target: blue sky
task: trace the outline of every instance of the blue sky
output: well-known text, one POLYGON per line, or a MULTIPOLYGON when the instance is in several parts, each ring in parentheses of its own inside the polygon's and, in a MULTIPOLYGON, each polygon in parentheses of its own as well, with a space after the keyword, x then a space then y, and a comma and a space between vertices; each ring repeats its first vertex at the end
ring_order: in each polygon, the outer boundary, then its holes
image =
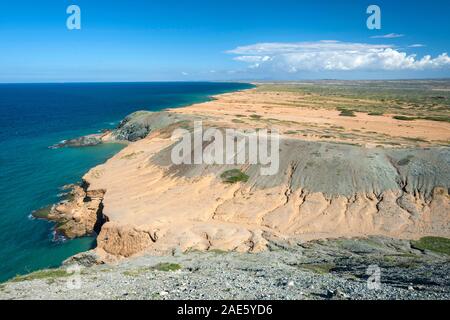
POLYGON ((450 77, 450 59, 446 53, 450 51, 450 25, 447 18, 450 13, 450 0, 410 1, 365 1, 361 0, 343 1, 330 0, 300 1, 267 0, 261 1, 210 0, 206 1, 140 0, 95 0, 20 0, 12 1, 0 0, 0 82, 118 81, 223 80, 281 79, 311 79, 332 78, 355 79, 450 77), (366 9, 372 3, 381 7, 382 30, 369 30, 366 26, 366 9), (78 5, 81 10, 81 30, 66 29, 67 7, 72 4, 78 5))

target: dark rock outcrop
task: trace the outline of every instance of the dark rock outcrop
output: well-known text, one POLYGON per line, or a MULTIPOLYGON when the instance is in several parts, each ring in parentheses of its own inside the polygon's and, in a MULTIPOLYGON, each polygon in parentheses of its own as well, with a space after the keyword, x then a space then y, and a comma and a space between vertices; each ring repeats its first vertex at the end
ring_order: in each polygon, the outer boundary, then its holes
POLYGON ((163 112, 138 111, 129 115, 122 121, 120 123, 117 128, 113 131, 112 136, 114 140, 123 141, 136 141, 146 137, 150 132, 159 129, 164 128, 174 123, 193 118, 192 117, 184 115, 162 111, 163 112))
POLYGON ((51 146, 51 148, 73 147, 95 146, 101 143, 102 143, 102 139, 107 132, 103 132, 105 133, 97 134, 93 134, 80 137, 63 141, 55 145, 51 146))

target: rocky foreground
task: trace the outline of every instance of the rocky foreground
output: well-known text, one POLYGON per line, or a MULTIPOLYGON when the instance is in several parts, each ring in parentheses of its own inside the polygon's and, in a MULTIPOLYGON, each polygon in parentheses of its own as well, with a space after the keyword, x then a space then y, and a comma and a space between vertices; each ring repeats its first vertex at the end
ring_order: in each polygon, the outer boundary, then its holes
POLYGON ((414 242, 377 237, 371 237, 366 239, 344 239, 303 243, 270 242, 268 251, 253 254, 221 251, 174 253, 170 256, 140 256, 112 265, 91 265, 96 259, 94 252, 83 253, 70 259, 59 269, 39 271, 30 275, 20 276, 0 286, 0 299, 229 299, 335 299, 339 300, 354 299, 450 299, 450 256, 442 252, 450 249, 449 243, 442 239, 431 242, 414 242), (76 264, 81 266, 79 278, 72 273, 76 264), (376 277, 379 269, 379 283, 376 277), (423 246, 431 244, 428 249, 423 246))

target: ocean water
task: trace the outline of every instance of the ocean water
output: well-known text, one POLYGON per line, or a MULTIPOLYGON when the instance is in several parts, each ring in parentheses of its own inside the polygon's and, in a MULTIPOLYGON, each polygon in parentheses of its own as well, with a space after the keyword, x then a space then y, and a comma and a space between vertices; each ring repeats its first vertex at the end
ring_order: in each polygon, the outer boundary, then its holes
POLYGON ((44 268, 59 266, 63 260, 72 255, 89 249, 95 246, 95 239, 91 237, 62 241, 56 241, 52 235, 53 223, 29 218, 32 211, 58 201, 62 186, 79 181, 83 174, 92 167, 103 162, 124 147, 118 144, 108 144, 92 147, 52 149, 48 147, 62 140, 76 137, 116 126, 120 120, 130 113, 139 110, 149 110, 156 111, 169 107, 177 107, 208 100, 210 95, 248 88, 252 85, 240 83, 100 83, 66 84, 0 84, 0 282, 17 275, 44 268))

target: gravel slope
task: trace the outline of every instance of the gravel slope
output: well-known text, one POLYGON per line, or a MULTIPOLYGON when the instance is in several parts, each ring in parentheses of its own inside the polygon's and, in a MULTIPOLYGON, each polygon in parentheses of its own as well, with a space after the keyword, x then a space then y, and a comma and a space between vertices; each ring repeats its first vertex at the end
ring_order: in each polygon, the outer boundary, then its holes
POLYGON ((254 254, 244 253, 206 252, 175 253, 171 256, 145 256, 124 260, 115 265, 94 265, 89 267, 94 253, 84 253, 69 259, 61 269, 39 272, 1 284, 0 299, 450 299, 450 257, 443 254, 417 250, 407 241, 376 237, 366 239, 317 241, 306 243, 271 243, 269 251, 254 254), (367 268, 371 265, 379 266, 381 274, 380 288, 370 289, 367 283, 367 268), (73 266, 75 262, 83 264, 79 280, 65 273, 65 268, 73 266))

